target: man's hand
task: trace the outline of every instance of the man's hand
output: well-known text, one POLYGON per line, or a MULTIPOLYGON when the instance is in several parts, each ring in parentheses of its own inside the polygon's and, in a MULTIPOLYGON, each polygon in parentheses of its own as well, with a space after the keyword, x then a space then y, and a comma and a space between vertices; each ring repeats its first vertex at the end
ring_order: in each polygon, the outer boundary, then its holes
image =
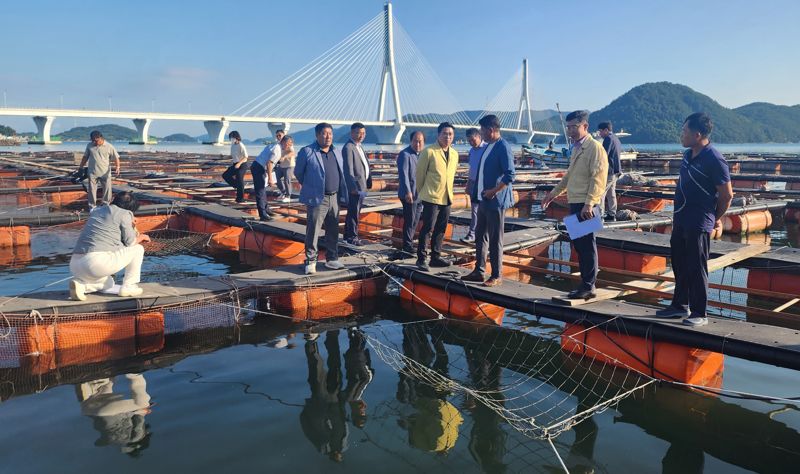
POLYGON ((717 219, 715 223, 713 231, 716 233, 717 232, 722 230, 722 223, 721 219, 717 219))
POLYGON ((593 206, 589 204, 585 204, 582 209, 581 213, 581 217, 585 220, 587 220, 593 218, 594 216, 593 206))
POLYGON ((144 242, 150 242, 151 240, 149 236, 145 234, 139 234, 136 239, 136 243, 139 244, 140 244, 144 242))
POLYGON ((276 185, 275 181, 270 178, 268 181, 268 186, 271 187, 275 186, 276 185))
POLYGON ((355 196, 359 194, 359 191, 355 190, 351 190, 349 194, 355 196))
POLYGON ((547 209, 554 198, 552 195, 552 193, 548 192, 541 204, 542 210, 546 210, 547 209))
POLYGON ((119 177, 121 172, 120 168, 118 166, 115 170, 115 176, 119 177))
POLYGON ((405 202, 409 203, 409 204, 413 203, 413 194, 409 192, 409 193, 406 194, 405 198, 405 202))
POLYGON ((498 192, 496 188, 485 190, 484 190, 482 194, 482 197, 487 200, 490 200, 494 198, 498 192))

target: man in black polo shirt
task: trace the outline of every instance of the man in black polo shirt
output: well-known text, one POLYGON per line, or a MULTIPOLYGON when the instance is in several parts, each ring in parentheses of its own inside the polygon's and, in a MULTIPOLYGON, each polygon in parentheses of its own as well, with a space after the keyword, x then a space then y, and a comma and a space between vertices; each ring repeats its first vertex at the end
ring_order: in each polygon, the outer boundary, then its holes
POLYGON ((689 116, 684 122, 681 134, 681 145, 688 148, 684 153, 674 201, 675 206, 671 239, 671 262, 676 281, 673 299, 668 307, 658 311, 656 315, 663 318, 686 317, 683 324, 695 327, 707 324, 706 311, 708 287, 708 272, 707 267, 711 232, 721 225, 721 218, 729 208, 733 194, 727 162, 717 150, 710 145, 709 137, 713 127, 710 117, 704 113, 696 113, 689 116), (689 311, 685 308, 688 303, 689 311))
POLYGON ((616 221, 617 206, 616 187, 616 181, 621 175, 620 153, 623 148, 618 138, 613 132, 613 126, 611 122, 602 122, 598 124, 598 133, 603 139, 602 144, 608 156, 608 164, 609 162, 607 181, 605 194, 600 203, 601 211, 605 221, 616 221))

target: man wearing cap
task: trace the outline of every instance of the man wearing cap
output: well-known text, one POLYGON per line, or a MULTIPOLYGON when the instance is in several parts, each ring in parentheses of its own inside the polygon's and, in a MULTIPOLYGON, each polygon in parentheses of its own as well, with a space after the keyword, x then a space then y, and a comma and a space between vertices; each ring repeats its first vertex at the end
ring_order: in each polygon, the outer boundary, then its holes
POLYGON ((88 186, 87 190, 88 196, 88 204, 91 211, 98 205, 97 197, 98 185, 101 185, 103 189, 103 197, 101 202, 107 204, 112 200, 112 180, 110 168, 110 159, 113 157, 115 161, 115 175, 120 175, 120 156, 114 147, 110 143, 106 142, 101 132, 96 130, 91 132, 90 137, 91 142, 87 146, 79 166, 79 170, 87 165, 88 186))

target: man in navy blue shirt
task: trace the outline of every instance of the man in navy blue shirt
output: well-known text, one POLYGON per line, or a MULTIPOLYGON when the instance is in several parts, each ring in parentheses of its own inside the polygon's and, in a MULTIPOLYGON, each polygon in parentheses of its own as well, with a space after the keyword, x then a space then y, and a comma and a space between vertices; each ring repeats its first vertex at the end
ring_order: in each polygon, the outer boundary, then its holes
POLYGON ((616 189, 616 182, 621 174, 620 154, 622 146, 618 138, 613 132, 613 126, 611 122, 602 122, 598 124, 598 133, 603 139, 602 145, 608 156, 608 174, 605 194, 600 203, 601 211, 604 215, 604 221, 616 221, 617 206, 616 189))
POLYGON ((667 318, 686 317, 683 324, 696 327, 707 324, 706 312, 708 287, 708 272, 707 267, 711 231, 721 226, 721 218, 729 208, 733 195, 728 165, 720 153, 710 145, 709 137, 713 128, 711 118, 704 113, 696 113, 689 116, 684 122, 681 134, 681 145, 688 148, 684 153, 674 201, 675 206, 671 239, 671 262, 676 282, 673 299, 667 308, 657 311, 657 316, 667 318), (685 308, 688 303, 689 311, 685 308))

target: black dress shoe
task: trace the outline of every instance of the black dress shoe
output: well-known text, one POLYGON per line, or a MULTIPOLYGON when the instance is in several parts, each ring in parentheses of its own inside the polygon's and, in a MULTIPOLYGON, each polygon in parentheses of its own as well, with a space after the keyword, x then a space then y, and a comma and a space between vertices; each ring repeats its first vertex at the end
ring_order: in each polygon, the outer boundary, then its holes
POLYGON ((471 273, 462 277, 461 278, 462 281, 469 282, 475 282, 482 283, 485 281, 485 277, 483 274, 475 272, 471 272, 471 273))
POLYGON ((440 258, 432 258, 430 262, 430 266, 432 267, 445 268, 450 266, 451 264, 448 262, 440 258))
POLYGON ((577 289, 569 292, 567 295, 567 299, 582 299, 587 300, 596 297, 596 293, 592 290, 584 289, 577 289))
POLYGON ((268 214, 260 218, 260 221, 266 222, 268 221, 272 221, 273 219, 274 218, 270 215, 268 214))
POLYGON ((418 259, 416 263, 417 268, 422 271, 428 272, 430 269, 428 265, 425 261, 424 259, 418 259))
POLYGON ((604 219, 605 222, 613 222, 617 221, 617 220, 615 216, 605 216, 604 219))

